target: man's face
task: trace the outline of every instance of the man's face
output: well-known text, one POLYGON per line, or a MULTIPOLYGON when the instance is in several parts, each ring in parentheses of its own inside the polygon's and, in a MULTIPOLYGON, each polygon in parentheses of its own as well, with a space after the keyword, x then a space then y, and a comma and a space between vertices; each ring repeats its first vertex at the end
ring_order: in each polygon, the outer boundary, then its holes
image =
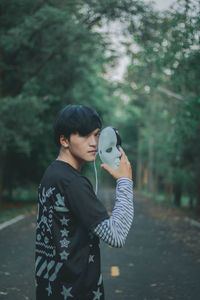
POLYGON ((100 130, 98 127, 97 129, 96 129, 86 136, 80 136, 79 133, 71 134, 70 136, 69 147, 69 151, 72 157, 81 163, 86 162, 91 162, 95 160, 97 149, 100 130))

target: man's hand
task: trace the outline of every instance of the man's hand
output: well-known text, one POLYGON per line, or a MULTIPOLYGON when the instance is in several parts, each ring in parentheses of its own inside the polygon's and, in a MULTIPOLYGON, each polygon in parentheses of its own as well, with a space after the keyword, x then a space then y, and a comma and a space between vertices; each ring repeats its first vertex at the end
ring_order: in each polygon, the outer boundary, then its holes
POLYGON ((132 179, 132 170, 131 165, 125 153, 121 147, 120 146, 120 151, 122 154, 120 164, 118 168, 117 169, 113 169, 111 168, 106 164, 102 164, 101 167, 107 171, 112 176, 116 179, 118 179, 122 177, 126 177, 127 178, 132 179))

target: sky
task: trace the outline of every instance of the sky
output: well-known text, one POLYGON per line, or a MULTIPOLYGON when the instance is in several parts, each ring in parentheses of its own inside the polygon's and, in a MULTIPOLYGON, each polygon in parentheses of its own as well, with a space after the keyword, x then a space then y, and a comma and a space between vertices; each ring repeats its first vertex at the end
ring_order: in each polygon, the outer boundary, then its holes
MULTIPOLYGON (((152 1, 155 3, 155 7, 160 10, 164 10, 168 8, 169 8, 169 6, 175 1, 173 0, 156 0, 152 1)), ((151 0, 143 0, 143 1, 149 3, 147 2, 152 2, 151 0)))
MULTIPOLYGON (((122 78, 127 66, 129 63, 129 59, 124 53, 126 48, 121 45, 121 44, 124 40, 124 38, 120 32, 121 32, 120 24, 118 23, 113 23, 113 25, 109 24, 109 27, 105 27, 105 31, 110 33, 110 38, 112 42, 113 46, 113 48, 118 49, 118 53, 120 57, 118 61, 117 67, 113 68, 110 70, 108 70, 108 74, 107 74, 106 78, 111 81, 122 81, 122 78)), ((149 0, 142 0, 147 3, 151 2, 155 2, 154 3, 155 8, 162 11, 167 9, 176 1, 174 0, 153 0, 155 1, 149 0)))

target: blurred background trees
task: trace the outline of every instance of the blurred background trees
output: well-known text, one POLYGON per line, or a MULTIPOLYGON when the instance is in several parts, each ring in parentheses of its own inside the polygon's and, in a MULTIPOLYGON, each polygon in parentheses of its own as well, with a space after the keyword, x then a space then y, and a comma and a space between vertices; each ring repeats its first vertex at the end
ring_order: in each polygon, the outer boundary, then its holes
POLYGON ((109 124, 118 128, 123 140, 123 145, 133 164, 134 176, 138 190, 147 190, 154 198, 161 194, 166 199, 180 206, 187 197, 190 207, 200 210, 200 139, 199 132, 200 126, 199 43, 200 15, 200 5, 198 0, 177 0, 173 7, 163 12, 158 11, 152 6, 139 1, 128 0, 46 1, 2 0, 0 4, 1 8, 0 29, 0 182, 0 200, 12 201, 14 193, 18 187, 33 189, 37 185, 45 168, 58 154, 52 139, 52 124, 58 111, 67 104, 84 104, 93 106, 101 115, 105 126, 109 124), (110 82, 106 76, 107 71, 118 63, 117 51, 101 31, 105 23, 110 24, 116 21, 123 23, 124 35, 127 39, 125 46, 130 63, 121 82, 110 82))
MULTIPOLYGON (((198 83, 200 74, 199 66, 200 10, 200 1, 181 0, 176 2, 173 8, 163 13, 153 10, 146 11, 144 19, 133 19, 127 28, 129 34, 132 38, 132 42, 127 42, 127 53, 132 58, 124 79, 123 92, 129 97, 128 106, 137 107, 140 112, 140 120, 137 124, 137 141, 132 141, 132 149, 137 145, 137 182, 138 188, 145 187, 155 197, 157 193, 161 192, 165 194, 165 198, 170 199, 177 205, 181 205, 182 196, 188 195, 191 208, 195 206, 199 211, 200 199, 199 179, 200 163, 200 138, 199 134, 200 122, 200 87, 198 83), (131 50, 134 43, 138 46, 135 50, 131 50)), ((131 114, 133 124, 135 121, 135 115, 131 114)))

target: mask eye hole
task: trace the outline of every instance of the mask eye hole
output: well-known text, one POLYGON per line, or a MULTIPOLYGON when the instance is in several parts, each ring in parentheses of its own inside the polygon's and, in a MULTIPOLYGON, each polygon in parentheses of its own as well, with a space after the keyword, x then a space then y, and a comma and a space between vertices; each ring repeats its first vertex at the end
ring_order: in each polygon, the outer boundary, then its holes
POLYGON ((112 151, 112 147, 111 147, 107 149, 106 148, 106 152, 109 153, 112 151))

